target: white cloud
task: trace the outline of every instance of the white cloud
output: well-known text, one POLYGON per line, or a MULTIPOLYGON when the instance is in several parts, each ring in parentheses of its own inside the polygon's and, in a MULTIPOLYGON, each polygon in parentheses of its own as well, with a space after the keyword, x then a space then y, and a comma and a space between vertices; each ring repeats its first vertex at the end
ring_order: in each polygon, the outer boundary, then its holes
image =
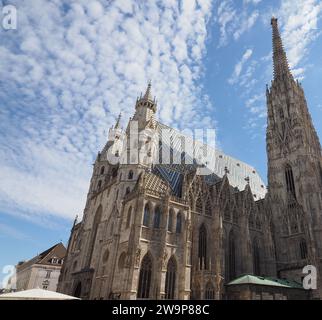
POLYGON ((261 1, 252 0, 244 1, 242 8, 237 8, 237 3, 231 0, 224 0, 219 2, 217 10, 216 21, 219 25, 220 31, 219 47, 227 45, 231 36, 237 41, 243 34, 251 29, 255 24, 259 17, 259 12, 251 8, 250 4, 257 4, 261 1))
MULTIPOLYGON (((1 102, 0 127, 0 211, 14 214, 18 212, 29 217, 49 215, 72 218, 83 209, 91 172, 90 165, 96 152, 104 145, 107 130, 114 122, 120 111, 127 116, 133 115, 136 96, 145 89, 148 79, 152 79, 153 92, 158 98, 160 120, 170 125, 184 126, 194 119, 190 126, 198 126, 202 123, 209 123, 209 117, 200 112, 207 97, 202 97, 202 87, 198 84, 202 71, 202 59, 205 53, 206 25, 211 13, 212 0, 184 1, 182 6, 176 1, 169 1, 163 4, 152 2, 80 0, 76 3, 65 0, 31 0, 26 2, 12 1, 18 8, 19 18, 18 30, 14 32, 1 31, 0 66, 3 77, 3 87, 0 93, 1 102)), ((124 124, 129 119, 122 119, 124 124)))
POLYGON ((253 50, 251 49, 247 49, 243 55, 241 59, 235 66, 234 71, 232 75, 228 80, 229 84, 234 84, 238 82, 240 78, 241 73, 245 64, 251 57, 253 53, 253 50))

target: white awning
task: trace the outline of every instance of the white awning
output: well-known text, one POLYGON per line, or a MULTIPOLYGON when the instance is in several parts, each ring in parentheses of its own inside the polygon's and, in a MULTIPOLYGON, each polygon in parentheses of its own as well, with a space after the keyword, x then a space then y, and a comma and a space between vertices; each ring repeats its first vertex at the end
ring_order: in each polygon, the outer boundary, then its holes
POLYGON ((20 291, 11 293, 1 294, 0 295, 0 300, 80 300, 79 298, 72 296, 67 295, 52 291, 36 288, 38 289, 33 289, 20 291))

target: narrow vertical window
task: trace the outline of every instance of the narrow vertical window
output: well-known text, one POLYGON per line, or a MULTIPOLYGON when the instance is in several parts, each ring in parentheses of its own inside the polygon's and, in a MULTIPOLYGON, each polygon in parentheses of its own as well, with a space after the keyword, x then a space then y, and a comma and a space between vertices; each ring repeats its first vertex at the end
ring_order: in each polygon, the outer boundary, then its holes
POLYGON ((137 298, 146 299, 150 297, 151 286, 152 266, 152 262, 151 257, 147 254, 146 254, 143 259, 141 265, 139 277, 138 290, 137 298))
POLYGON ((175 259, 172 257, 171 257, 167 265, 166 279, 165 282, 165 298, 168 299, 174 299, 175 297, 175 293, 176 277, 177 269, 175 259))
POLYGON ((161 220, 161 211, 159 207, 157 207, 155 208, 154 217, 154 225, 153 223, 154 228, 160 228, 161 220))
POLYGON ((132 207, 130 207, 127 214, 126 227, 127 228, 131 227, 130 226, 131 220, 132 207))
POLYGON ((207 269, 207 232, 205 227, 204 224, 202 224, 199 230, 199 241, 198 252, 199 264, 200 270, 207 269))
POLYGON ((150 223, 150 209, 148 204, 146 204, 144 209, 143 224, 144 226, 148 227, 150 223))
POLYGON ((176 222, 176 232, 177 234, 181 233, 182 227, 182 213, 180 212, 178 212, 176 222))

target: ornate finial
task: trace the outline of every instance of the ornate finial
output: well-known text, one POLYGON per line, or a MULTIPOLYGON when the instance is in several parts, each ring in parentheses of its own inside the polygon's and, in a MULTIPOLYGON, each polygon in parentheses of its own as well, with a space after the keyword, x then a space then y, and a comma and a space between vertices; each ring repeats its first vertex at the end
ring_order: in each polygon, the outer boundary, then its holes
POLYGON ((121 111, 117 119, 114 129, 118 129, 120 125, 121 115, 121 111))
POLYGON ((290 72, 287 58, 282 42, 278 27, 278 19, 274 17, 272 17, 271 22, 273 34, 273 53, 274 75, 274 79, 287 77, 293 79, 291 72, 290 72))
POLYGON ((225 174, 229 174, 230 172, 228 168, 227 167, 226 165, 224 169, 225 174))

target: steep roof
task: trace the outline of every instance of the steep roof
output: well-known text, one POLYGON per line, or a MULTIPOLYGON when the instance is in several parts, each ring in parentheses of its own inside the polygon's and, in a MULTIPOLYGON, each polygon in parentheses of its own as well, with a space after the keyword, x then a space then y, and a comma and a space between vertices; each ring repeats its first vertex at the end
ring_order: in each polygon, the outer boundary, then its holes
POLYGON ((25 269, 25 268, 35 264, 51 264, 50 259, 54 257, 58 259, 62 259, 65 257, 66 253, 66 249, 64 245, 60 242, 61 243, 58 243, 29 260, 25 262, 18 265, 17 268, 19 270, 25 269))
MULTIPOLYGON (((174 180, 179 180, 179 174, 175 176, 173 173, 171 179, 169 179, 170 173, 168 172, 177 172, 182 174, 186 171, 198 167, 202 163, 209 171, 209 175, 205 175, 207 183, 213 184, 219 181, 224 175, 227 170, 228 174, 229 183, 240 190, 244 190, 247 183, 244 178, 249 177, 249 184, 254 195, 256 195, 256 200, 264 198, 266 194, 266 188, 263 181, 255 169, 255 168, 243 162, 225 154, 220 150, 213 147, 194 140, 190 137, 178 131, 159 122, 157 122, 157 128, 160 141, 162 141, 162 146, 161 146, 165 153, 170 154, 170 150, 173 149, 173 152, 180 152, 183 139, 185 145, 188 146, 185 151, 185 162, 190 164, 159 164, 155 166, 160 172, 161 176, 169 182, 172 188, 174 180), (170 140, 170 136, 172 141, 172 147, 165 142, 170 140), (196 159, 201 159, 201 162, 198 164, 196 159), (164 139, 165 135, 169 136, 165 139, 164 139), (207 151, 205 157, 205 150, 207 151)), ((173 190, 179 189, 179 185, 175 185, 173 190)))

